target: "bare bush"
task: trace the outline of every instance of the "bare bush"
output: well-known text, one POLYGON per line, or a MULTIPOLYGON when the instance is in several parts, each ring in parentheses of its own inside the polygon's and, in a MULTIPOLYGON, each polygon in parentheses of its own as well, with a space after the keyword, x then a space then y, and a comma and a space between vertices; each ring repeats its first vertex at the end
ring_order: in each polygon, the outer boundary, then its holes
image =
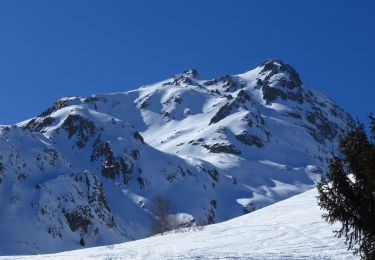
POLYGON ((160 196, 156 196, 153 200, 152 213, 153 211, 154 217, 154 222, 152 223, 151 230, 151 235, 160 234, 162 234, 168 231, 175 229, 178 225, 178 224, 176 220, 172 215, 171 217, 171 207, 169 202, 167 199, 160 196))

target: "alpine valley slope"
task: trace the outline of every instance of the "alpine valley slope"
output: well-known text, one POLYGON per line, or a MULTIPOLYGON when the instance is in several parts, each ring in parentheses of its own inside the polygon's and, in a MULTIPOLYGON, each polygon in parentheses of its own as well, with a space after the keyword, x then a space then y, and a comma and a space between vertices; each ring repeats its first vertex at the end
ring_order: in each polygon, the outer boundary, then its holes
POLYGON ((360 259, 347 251, 343 240, 335 238, 332 230, 339 229, 337 225, 332 226, 323 221, 321 217, 322 212, 317 205, 317 190, 313 189, 243 216, 224 222, 208 226, 201 230, 195 228, 183 229, 169 234, 156 236, 145 239, 109 246, 85 249, 48 255, 40 255, 32 257, 15 257, 15 259, 40 259, 44 260, 51 259, 258 259, 349 259, 360 259))
POLYGON ((93 95, 87 98, 73 97, 60 99, 39 116, 12 126, 0 126, 0 255, 47 253, 80 248, 81 244, 87 246, 105 245, 143 238, 149 235, 152 221, 157 218, 153 210, 152 199, 159 195, 169 200, 172 207, 174 221, 181 226, 192 226, 199 220, 208 223, 219 222, 233 218, 312 188, 325 171, 330 152, 336 149, 339 136, 353 123, 352 118, 325 95, 303 85, 298 73, 290 66, 279 60, 268 60, 253 70, 239 75, 228 75, 210 80, 203 79, 196 70, 190 70, 158 83, 123 93, 93 95))

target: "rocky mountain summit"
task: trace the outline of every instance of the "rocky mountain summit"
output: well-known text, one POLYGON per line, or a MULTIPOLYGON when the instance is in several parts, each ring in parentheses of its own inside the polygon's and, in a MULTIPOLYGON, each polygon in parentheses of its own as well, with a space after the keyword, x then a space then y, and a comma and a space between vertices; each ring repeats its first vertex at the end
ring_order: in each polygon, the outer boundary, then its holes
POLYGON ((155 196, 161 196, 170 202, 173 220, 181 226, 191 226, 200 221, 207 223, 221 222, 310 189, 325 171, 330 152, 336 150, 338 138, 353 124, 352 117, 323 94, 304 85, 295 69, 279 60, 268 60, 252 70, 238 75, 227 75, 213 79, 203 79, 197 70, 189 70, 161 82, 123 93, 99 94, 85 98, 79 97, 62 98, 35 118, 10 126, 0 126, 0 254, 28 254, 52 252, 121 242, 147 237, 150 233, 151 224, 156 217, 152 201, 155 196))

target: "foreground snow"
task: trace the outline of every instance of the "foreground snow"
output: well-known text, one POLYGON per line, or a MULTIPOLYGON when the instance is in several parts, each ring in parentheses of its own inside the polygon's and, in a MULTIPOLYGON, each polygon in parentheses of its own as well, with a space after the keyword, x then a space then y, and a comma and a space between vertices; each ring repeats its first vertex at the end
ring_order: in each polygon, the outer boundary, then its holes
POLYGON ((350 252, 347 252, 344 243, 333 236, 334 227, 328 225, 321 218, 322 212, 317 205, 316 200, 317 191, 314 189, 241 217, 236 218, 219 224, 208 226, 201 230, 169 234, 116 245, 79 250, 47 255, 15 257, 17 259, 85 259, 89 258, 104 259, 227 259, 312 259, 355 259, 350 252))

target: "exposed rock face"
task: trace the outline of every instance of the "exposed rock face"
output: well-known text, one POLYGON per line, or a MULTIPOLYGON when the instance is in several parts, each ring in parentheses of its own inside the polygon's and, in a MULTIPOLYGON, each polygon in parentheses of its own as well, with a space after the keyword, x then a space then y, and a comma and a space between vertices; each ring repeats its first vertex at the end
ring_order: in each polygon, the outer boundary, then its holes
POLYGON ((58 111, 58 110, 67 106, 68 106, 69 102, 69 99, 62 99, 57 101, 56 101, 52 106, 45 111, 41 113, 38 117, 45 117, 53 113, 54 112, 58 111))
POLYGON ((13 126, 0 126, 0 224, 0 241, 6 238, 7 244, 0 244, 0 254, 13 254, 16 247, 18 253, 43 253, 116 243, 148 236, 155 216, 151 214, 153 197, 160 196, 170 201, 172 218, 182 220, 176 224, 184 226, 202 222, 206 224, 219 222, 251 211, 306 190, 324 174, 331 151, 336 149, 339 136, 353 123, 351 117, 326 96, 304 86, 296 70, 279 60, 268 60, 250 72, 238 75, 227 75, 213 79, 202 79, 196 70, 189 70, 161 82, 124 93, 94 95, 86 98, 74 97, 60 99, 39 116, 13 126), (34 235, 25 237, 24 230, 34 235))
POLYGON ((229 115, 230 115, 233 109, 233 105, 230 103, 226 103, 226 104, 219 109, 219 110, 210 121, 209 125, 216 123, 220 121, 229 115))
MULTIPOLYGON (((91 156, 91 161, 95 161, 100 160, 102 163, 101 172, 104 177, 109 178, 113 180, 119 178, 120 174, 122 175, 124 184, 127 184, 130 180, 133 172, 134 164, 132 159, 128 157, 126 158, 119 156, 115 156, 111 147, 108 141, 104 143, 99 138, 95 141, 93 152, 91 156)), ((133 157, 135 153, 136 155, 138 150, 133 150, 130 157, 133 157)))
POLYGON ((78 115, 74 115, 70 114, 65 120, 61 126, 61 128, 68 132, 68 138, 70 139, 74 136, 78 137, 77 138, 76 145, 80 148, 84 148, 90 137, 91 138, 96 132, 95 123, 78 115))
POLYGON ((40 117, 30 120, 27 125, 26 125, 22 128, 28 129, 35 132, 43 132, 45 127, 46 127, 52 124, 54 119, 48 116, 47 117, 41 118, 40 117))
POLYGON ((302 104, 304 100, 303 95, 301 90, 302 82, 297 72, 290 65, 286 64, 279 60, 270 60, 260 65, 264 68, 262 69, 261 73, 267 76, 263 79, 259 79, 257 83, 261 86, 263 93, 263 97, 268 103, 272 103, 274 101, 278 98, 285 100, 292 100, 302 104))
POLYGON ((255 135, 249 134, 245 132, 244 132, 237 135, 236 134, 236 138, 243 143, 250 146, 253 145, 254 145, 259 148, 263 147, 264 145, 263 141, 257 136, 255 135))
POLYGON ((210 151, 210 152, 215 153, 226 153, 230 154, 239 155, 241 154, 241 151, 236 149, 234 145, 230 144, 229 144, 215 143, 217 144, 209 145, 202 145, 202 146, 210 151))

